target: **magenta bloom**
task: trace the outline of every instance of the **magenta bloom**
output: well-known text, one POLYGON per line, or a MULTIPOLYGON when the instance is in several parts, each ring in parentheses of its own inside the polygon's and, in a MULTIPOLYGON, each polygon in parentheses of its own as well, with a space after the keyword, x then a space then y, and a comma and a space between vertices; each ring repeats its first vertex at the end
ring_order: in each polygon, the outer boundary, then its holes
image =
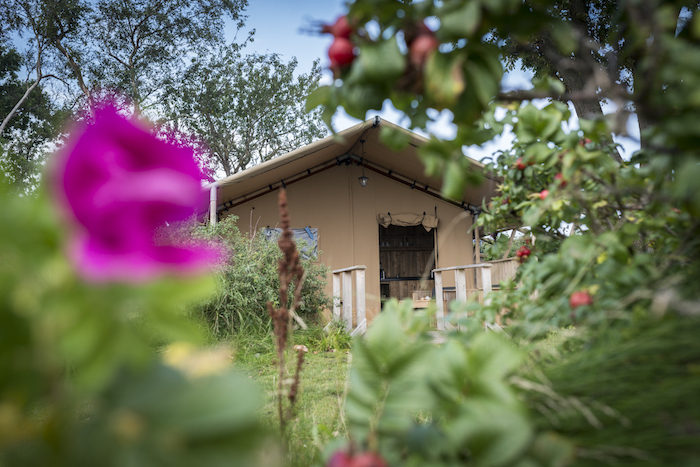
POLYGON ((71 241, 69 253, 81 275, 92 281, 143 281, 165 273, 186 274, 200 271, 217 258, 219 252, 204 246, 188 247, 156 244, 155 237, 157 229, 166 224, 186 219, 194 214, 202 199, 201 174, 190 149, 178 148, 158 139, 135 123, 122 117, 112 107, 97 111, 94 123, 78 128, 72 133, 65 149, 60 153, 54 179, 58 193, 79 226, 71 241))

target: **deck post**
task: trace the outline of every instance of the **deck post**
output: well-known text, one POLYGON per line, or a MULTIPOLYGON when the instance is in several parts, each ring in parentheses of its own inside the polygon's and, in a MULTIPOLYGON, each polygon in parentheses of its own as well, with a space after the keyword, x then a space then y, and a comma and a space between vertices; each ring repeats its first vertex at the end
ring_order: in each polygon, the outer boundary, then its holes
POLYGON ((455 269, 456 300, 466 302, 467 298, 467 291, 466 278, 466 270, 461 268, 459 269, 455 269))
POLYGON ((484 299, 484 305, 490 305, 490 299, 487 300, 486 295, 492 291, 492 276, 490 267, 482 267, 481 270, 482 280, 482 284, 484 299))
POLYGON ((341 312, 342 295, 341 294, 341 279, 340 274, 334 272, 333 277, 333 320, 340 320, 341 312))
POLYGON ((352 271, 344 271, 343 274, 343 282, 342 287, 343 291, 342 298, 343 315, 343 319, 346 325, 348 331, 352 330, 353 319, 352 312, 353 311, 352 304, 352 271))
POLYGON ((355 271, 356 287, 356 299, 357 303, 356 308, 356 315, 357 324, 358 328, 361 327, 363 322, 366 322, 366 310, 365 287, 365 269, 358 269, 355 271))
POLYGON ((365 274, 366 266, 362 265, 358 265, 347 268, 340 269, 332 271, 333 279, 333 319, 337 320, 341 319, 341 307, 342 309, 342 318, 348 331, 353 336, 364 334, 367 328, 366 311, 366 299, 365 274), (356 310, 356 326, 353 330, 353 295, 355 295, 357 301, 356 310), (352 272, 355 271, 355 285, 353 294, 353 289, 352 272))
POLYGON ((436 313, 437 327, 438 331, 445 331, 445 315, 443 293, 442 271, 434 271, 434 281, 436 293, 436 301, 437 309, 436 313))

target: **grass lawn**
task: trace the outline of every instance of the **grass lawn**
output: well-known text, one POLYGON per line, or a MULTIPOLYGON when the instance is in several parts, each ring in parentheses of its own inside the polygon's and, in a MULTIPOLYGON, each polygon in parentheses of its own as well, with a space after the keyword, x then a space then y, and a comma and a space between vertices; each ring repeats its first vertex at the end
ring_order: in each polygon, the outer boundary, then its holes
MULTIPOLYGON (((318 447, 325 445, 334 438, 343 438, 346 433, 342 410, 346 385, 346 378, 351 355, 344 350, 334 352, 309 352, 306 356, 304 367, 301 376, 300 389, 296 406, 296 416, 288 425, 290 466, 308 466, 320 463, 318 447)), ((253 356, 236 363, 238 368, 256 380, 265 392, 265 404, 263 412, 264 423, 274 431, 279 431, 275 396, 277 385, 277 368, 271 354, 263 354, 257 357, 253 356)), ((295 360, 292 354, 287 360, 289 364, 293 364, 295 360)))

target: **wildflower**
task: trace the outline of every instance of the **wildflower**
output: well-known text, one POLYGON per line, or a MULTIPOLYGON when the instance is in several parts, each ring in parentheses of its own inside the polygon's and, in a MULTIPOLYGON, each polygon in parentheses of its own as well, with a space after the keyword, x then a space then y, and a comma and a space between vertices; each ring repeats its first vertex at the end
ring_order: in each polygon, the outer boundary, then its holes
POLYGON ((58 154, 52 175, 58 197, 68 214, 77 224, 69 244, 68 252, 80 275, 91 281, 119 281, 136 282, 150 279, 165 273, 184 274, 198 272, 219 256, 217 250, 198 245, 188 247, 158 244, 155 238, 156 230, 167 224, 183 220, 193 215, 200 204, 203 193, 201 187, 201 174, 190 149, 176 147, 158 139, 136 123, 120 116, 113 107, 97 110, 94 123, 86 124, 72 132, 66 147, 58 154))

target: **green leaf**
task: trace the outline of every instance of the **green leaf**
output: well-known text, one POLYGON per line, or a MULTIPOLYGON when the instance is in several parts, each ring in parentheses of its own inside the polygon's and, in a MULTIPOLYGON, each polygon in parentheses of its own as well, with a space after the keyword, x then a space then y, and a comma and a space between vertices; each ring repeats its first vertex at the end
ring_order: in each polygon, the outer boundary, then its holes
POLYGON ((456 161, 452 160, 447 163, 447 166, 444 172, 443 179, 442 194, 446 197, 455 200, 461 200, 464 192, 464 188, 466 184, 465 177, 461 164, 456 161))
POLYGON ((576 38, 577 37, 572 28, 566 23, 562 21, 554 21, 551 27, 551 34, 554 41, 562 54, 566 56, 570 55, 578 49, 578 44, 576 38))
POLYGON ((320 105, 327 105, 329 102, 332 94, 332 90, 331 86, 322 86, 317 88, 309 94, 306 100, 305 108, 306 112, 310 112, 314 109, 320 105))
POLYGON ((374 83, 382 84, 393 81, 403 74, 406 64, 406 58, 400 51, 395 36, 388 40, 384 40, 362 46, 360 55, 353 63, 350 74, 348 77, 348 82, 353 84, 374 83))
POLYGON ((457 100, 464 90, 466 86, 462 64, 463 60, 462 56, 457 54, 448 54, 436 53, 430 55, 426 63, 425 70, 425 86, 426 92, 432 103, 430 104, 439 110, 452 106, 457 100))
POLYGON ((457 10, 444 14, 441 18, 441 22, 440 33, 451 39, 470 38, 478 31, 481 21, 481 10, 479 1, 470 0, 466 2, 462 7, 457 10))
POLYGON ((454 420, 446 425, 446 432, 453 446, 464 446, 468 448, 475 461, 475 465, 484 466, 507 465, 515 461, 525 450, 530 442, 533 431, 528 421, 520 411, 500 404, 485 398, 469 398, 460 408, 459 413, 454 420))
POLYGON ((394 128, 387 126, 382 126, 380 134, 381 141, 390 148, 395 151, 399 151, 405 148, 410 140, 410 136, 405 130, 394 128))
POLYGON ((478 62, 472 61, 467 61, 466 66, 467 71, 471 79, 469 81, 472 86, 474 92, 482 106, 485 107, 493 100, 499 88, 498 83, 490 73, 486 67, 478 62))

